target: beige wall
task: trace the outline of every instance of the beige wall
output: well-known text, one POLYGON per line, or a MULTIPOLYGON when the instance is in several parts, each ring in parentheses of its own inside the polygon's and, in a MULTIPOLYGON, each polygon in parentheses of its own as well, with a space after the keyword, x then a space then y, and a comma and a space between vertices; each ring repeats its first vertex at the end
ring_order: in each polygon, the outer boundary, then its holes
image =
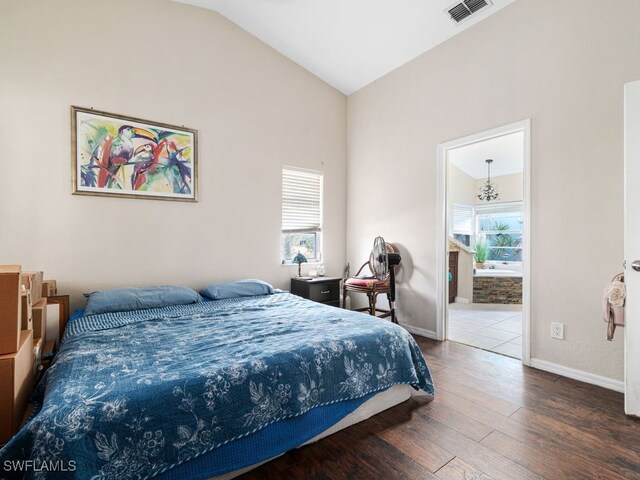
POLYGON ((497 176, 491 178, 498 185, 499 196, 498 200, 488 202, 479 200, 477 196, 479 189, 486 181, 486 179, 475 179, 459 168, 448 162, 447 171, 447 190, 448 212, 449 218, 452 218, 452 208, 454 204, 478 205, 508 202, 523 201, 523 174, 519 173, 497 176))
POLYGON ((458 255, 458 280, 457 287, 456 302, 468 303, 472 303, 473 297, 473 281, 474 259, 474 255, 473 250, 466 250, 460 249, 458 255))
POLYGON ((453 207, 455 204, 472 205, 476 203, 476 193, 477 189, 475 180, 469 175, 454 165, 449 162, 447 172, 447 213, 450 220, 449 225, 450 229, 452 225, 453 213, 453 207))
POLYGON ((29 269, 42 269, 59 280, 62 291, 71 293, 76 306, 82 291, 111 286, 178 283, 199 287, 212 280, 258 276, 284 288, 296 268, 280 266, 281 166, 287 164, 324 171, 325 255, 328 274, 341 274, 345 262, 346 100, 344 96, 216 13, 164 0, 108 1, 57 0, 53 1, 12 0, 2 2, 0 21, 0 134, 2 145, 0 185, 0 263, 19 263, 29 269), (199 203, 72 196, 70 184, 70 104, 199 129, 199 203))
MULTIPOLYGON (((477 191, 476 182, 472 177, 453 164, 449 163, 447 169, 447 212, 449 221, 448 224, 451 230, 453 215, 453 205, 457 204, 470 205, 475 204, 477 191)), ((473 255, 461 250, 458 259, 458 274, 457 297, 463 299, 471 301, 473 294, 473 255)))
POLYGON ((594 0, 520 0, 349 97, 348 102, 348 214, 347 257, 352 263, 367 256, 375 234, 402 246, 404 264, 398 296, 399 320, 429 330, 435 330, 436 298, 436 144, 528 118, 532 118, 532 305, 532 357, 617 379, 623 376, 622 334, 609 344, 600 311, 601 290, 621 267, 623 219, 623 83, 640 78, 640 59, 637 49, 640 44, 640 2, 633 0, 600 1, 594 0), (550 339, 550 321, 564 321, 566 341, 550 339), (380 171, 389 175, 388 190, 384 195, 371 195, 371 185, 379 183, 380 171))

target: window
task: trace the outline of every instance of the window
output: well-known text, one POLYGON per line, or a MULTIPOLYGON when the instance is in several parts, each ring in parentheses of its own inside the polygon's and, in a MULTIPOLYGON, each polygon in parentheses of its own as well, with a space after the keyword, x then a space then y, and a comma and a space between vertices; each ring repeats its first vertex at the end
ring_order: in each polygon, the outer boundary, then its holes
POLYGON ((309 262, 319 262, 322 257, 322 237, 322 200, 323 176, 321 172, 290 167, 284 167, 282 171, 282 217, 281 244, 282 264, 291 263, 292 258, 299 252, 303 254, 309 262))
POLYGON ((453 210, 452 233, 453 238, 467 246, 471 246, 471 238, 474 233, 474 209, 472 205, 453 204, 453 210))
POLYGON ((476 218, 479 236, 484 237, 488 243, 489 253, 488 260, 492 261, 507 262, 522 262, 522 228, 523 224, 522 209, 522 203, 498 206, 480 206, 476 207, 476 218))

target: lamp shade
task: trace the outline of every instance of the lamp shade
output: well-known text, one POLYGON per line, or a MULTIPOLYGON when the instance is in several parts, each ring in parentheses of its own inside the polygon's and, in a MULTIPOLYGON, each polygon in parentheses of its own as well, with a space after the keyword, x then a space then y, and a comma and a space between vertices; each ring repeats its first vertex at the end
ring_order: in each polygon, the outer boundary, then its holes
POLYGON ((295 263, 299 265, 303 263, 307 263, 308 261, 306 257, 300 252, 298 250, 298 253, 293 257, 292 262, 293 263, 295 263))
POLYGON ((301 277, 301 264, 303 263, 307 263, 307 259, 299 250, 296 255, 293 257, 292 262, 298 264, 298 277, 301 277))

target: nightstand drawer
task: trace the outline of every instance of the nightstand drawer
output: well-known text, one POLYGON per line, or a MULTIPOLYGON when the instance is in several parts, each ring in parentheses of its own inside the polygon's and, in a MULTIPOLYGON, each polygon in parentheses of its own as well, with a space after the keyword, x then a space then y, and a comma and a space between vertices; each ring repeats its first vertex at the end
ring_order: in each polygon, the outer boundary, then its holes
POLYGON ((335 301, 340 299, 340 287, 339 282, 322 282, 324 283, 309 284, 309 294, 308 299, 310 300, 324 303, 325 302, 335 301))
POLYGON ((338 277, 322 277, 318 278, 291 278, 291 293, 300 296, 309 300, 333 306, 340 307, 341 285, 342 278, 338 277))

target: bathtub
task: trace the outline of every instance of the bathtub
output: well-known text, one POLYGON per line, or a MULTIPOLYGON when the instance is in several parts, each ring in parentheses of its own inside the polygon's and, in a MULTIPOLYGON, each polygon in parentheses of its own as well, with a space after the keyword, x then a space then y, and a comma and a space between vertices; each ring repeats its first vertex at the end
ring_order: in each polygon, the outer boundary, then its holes
POLYGON ((496 264, 490 263, 486 263, 484 268, 481 269, 477 268, 474 272, 474 276, 483 277, 522 277, 522 268, 521 264, 508 264, 506 265, 498 263, 496 264))
POLYGON ((486 264, 484 269, 476 269, 474 273, 473 284, 473 303, 479 303, 504 304, 522 304, 522 271, 521 264, 497 264, 486 264), (494 268, 485 268, 488 266, 493 266, 494 268))

